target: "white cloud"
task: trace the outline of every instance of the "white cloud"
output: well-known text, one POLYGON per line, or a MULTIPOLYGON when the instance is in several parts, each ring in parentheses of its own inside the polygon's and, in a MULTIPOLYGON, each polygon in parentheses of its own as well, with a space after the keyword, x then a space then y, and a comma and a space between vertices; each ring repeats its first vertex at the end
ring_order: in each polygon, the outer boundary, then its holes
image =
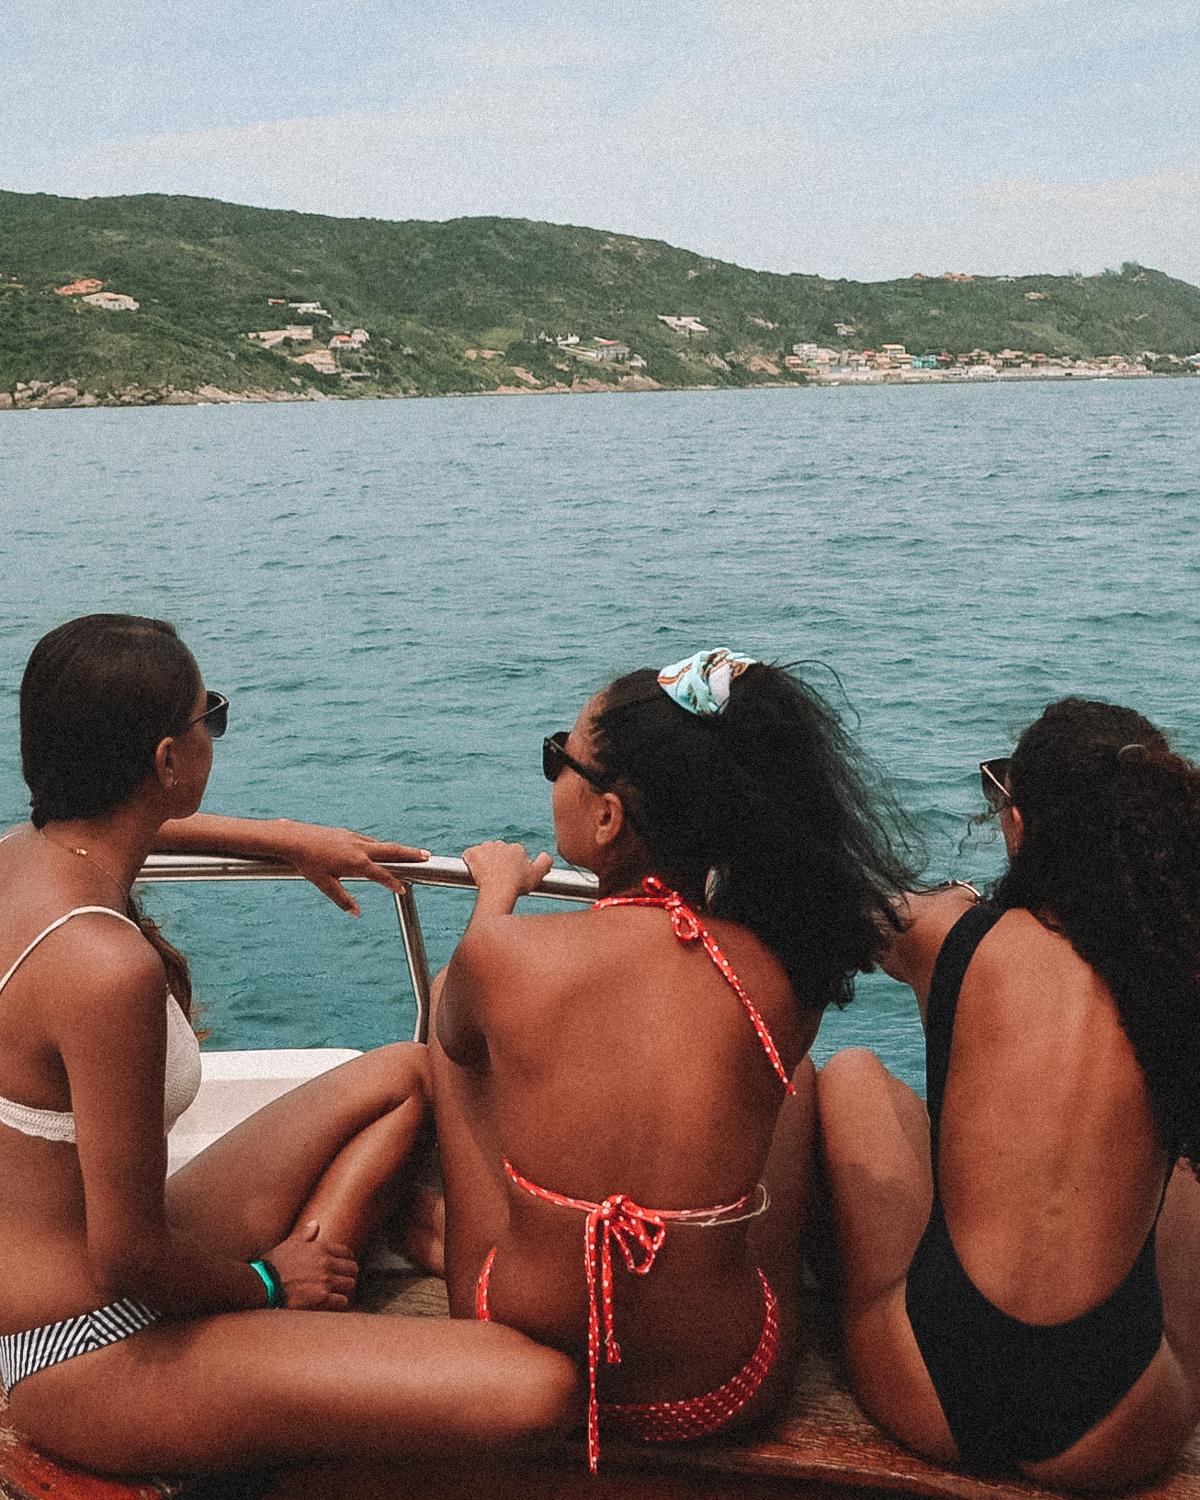
POLYGON ((786 75, 829 81, 869 74, 889 65, 889 49, 919 45, 922 49, 922 82, 943 51, 960 45, 971 28, 1046 7, 1046 0, 899 0, 748 0, 712 0, 712 18, 724 32, 729 56, 750 60, 768 76, 786 75))
MULTIPOLYGON (((1131 258, 1200 281, 1196 174, 1195 127, 1184 116, 1181 91, 1153 69, 1144 84, 1164 97, 1132 120, 1130 83, 1105 85, 1097 112, 1075 97, 1058 109, 1059 96, 1088 76, 1060 69, 1061 90, 1028 72, 1028 59, 1071 45, 1070 28, 1045 31, 1052 12, 1083 16, 1076 0, 789 0, 694 0, 685 19, 707 18, 656 50, 601 23, 509 26, 435 46, 439 65, 404 77, 405 96, 387 95, 389 107, 336 114, 328 103, 312 116, 201 130, 121 136, 89 145, 23 144, 24 170, 7 174, 6 187, 83 195, 147 192, 186 193, 336 215, 437 219, 475 214, 505 214, 573 223, 657 238, 746 265, 868 278, 950 269, 979 271, 1093 269, 1131 258), (993 91, 973 115, 974 81, 946 74, 969 67, 988 71, 993 91), (994 87, 1004 66, 1015 74, 994 87)), ((1139 14, 1149 28, 1175 26, 1183 13, 1174 0, 1145 0, 1139 14)), ((1133 26, 1132 0, 1087 0, 1092 8, 1133 26)), ((1168 47, 1172 68, 1185 53, 1168 47)))

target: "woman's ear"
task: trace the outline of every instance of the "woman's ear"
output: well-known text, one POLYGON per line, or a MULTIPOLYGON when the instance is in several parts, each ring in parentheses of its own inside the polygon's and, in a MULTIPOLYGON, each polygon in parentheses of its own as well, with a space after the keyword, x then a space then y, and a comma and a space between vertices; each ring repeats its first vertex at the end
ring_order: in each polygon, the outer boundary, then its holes
POLYGON ((609 791, 600 794, 597 820, 595 828, 595 840, 599 847, 613 845, 628 822, 620 798, 613 792, 609 791))
POLYGON ((1015 856, 1023 844, 1024 834, 1024 821, 1022 811, 1010 800, 1005 807, 1001 825, 1009 859, 1015 856))
POLYGON ((162 790, 168 793, 173 791, 178 780, 178 774, 176 762, 177 750, 177 741, 172 737, 165 737, 156 748, 154 762, 156 776, 162 790))

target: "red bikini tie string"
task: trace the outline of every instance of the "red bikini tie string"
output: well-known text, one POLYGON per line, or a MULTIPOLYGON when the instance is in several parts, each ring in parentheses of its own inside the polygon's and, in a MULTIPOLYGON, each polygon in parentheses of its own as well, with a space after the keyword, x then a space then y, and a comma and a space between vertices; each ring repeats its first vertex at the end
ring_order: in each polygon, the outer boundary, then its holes
POLYGON ((751 1000, 725 953, 694 911, 685 903, 680 895, 655 876, 646 876, 641 884, 645 895, 604 898, 594 903, 595 907, 626 905, 662 907, 669 913, 675 935, 681 942, 700 941, 712 962, 735 993, 752 1024, 771 1066, 791 1096, 796 1093, 765 1022, 751 1000))
POLYGON ((700 1209, 650 1210, 623 1194, 615 1194, 596 1204, 541 1187, 521 1175, 507 1158, 503 1166, 512 1183, 539 1199, 584 1213, 584 1264, 588 1298, 588 1362, 589 1394, 587 1424, 587 1452, 590 1471, 597 1471, 599 1454, 599 1405, 597 1388, 602 1328, 606 1364, 621 1363, 621 1350, 615 1335, 612 1244, 615 1240, 627 1270, 637 1275, 648 1275, 665 1240, 668 1221, 702 1223, 742 1209, 749 1200, 749 1193, 733 1203, 700 1209))

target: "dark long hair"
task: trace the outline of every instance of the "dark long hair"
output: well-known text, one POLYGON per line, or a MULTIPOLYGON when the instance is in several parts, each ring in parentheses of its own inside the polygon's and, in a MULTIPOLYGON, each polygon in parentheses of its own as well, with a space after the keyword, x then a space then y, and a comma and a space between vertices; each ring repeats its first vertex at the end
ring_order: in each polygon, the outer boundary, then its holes
MULTIPOLYGON (((202 682, 198 665, 169 622, 124 614, 93 614, 69 621, 44 636, 32 650, 19 690, 22 770, 31 795, 31 822, 38 829, 53 821, 105 816, 125 802, 153 769, 156 748, 163 738, 184 730, 202 682)), ((162 958, 170 988, 186 1014, 190 1009, 191 986, 186 961, 141 911, 130 894, 127 912, 162 958)))
POLYGON ((802 1005, 817 1009, 852 998, 854 972, 875 966, 889 930, 898 928, 893 899, 913 881, 902 852, 901 822, 888 800, 868 790, 867 766, 831 707, 814 688, 781 667, 756 663, 734 679, 724 711, 702 717, 680 707, 659 687, 654 670, 634 671, 605 689, 594 723, 597 767, 613 781, 651 857, 701 890, 712 876, 710 909, 752 931, 780 960, 802 1005))
POLYGON ((1000 906, 1044 912, 1061 928, 1077 952, 1107 983, 1143 1073, 1160 1134, 1168 1150, 1200 1168, 1200 769, 1172 751, 1164 734, 1136 711, 1101 702, 1068 697, 1053 704, 1022 734, 1010 763, 1009 786, 1024 825, 1023 841, 994 894, 1000 906))

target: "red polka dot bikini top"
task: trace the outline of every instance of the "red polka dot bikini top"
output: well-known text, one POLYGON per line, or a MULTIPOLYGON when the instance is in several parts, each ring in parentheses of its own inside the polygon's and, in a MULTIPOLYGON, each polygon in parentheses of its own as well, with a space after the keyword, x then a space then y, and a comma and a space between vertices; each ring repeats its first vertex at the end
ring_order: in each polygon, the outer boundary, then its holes
MULTIPOLYGON (((666 1238, 668 1222, 713 1225, 746 1208, 752 1198, 750 1192, 733 1203, 690 1209, 648 1209, 623 1194, 613 1194, 600 1203, 575 1198, 532 1183, 505 1158, 504 1169, 513 1184, 538 1199, 584 1213, 584 1266, 588 1292, 588 1358, 589 1380, 588 1439, 589 1464, 594 1471, 599 1452, 597 1378, 602 1342, 607 1364, 619 1363, 622 1355, 614 1333, 612 1258, 614 1240, 628 1271, 638 1275, 648 1274, 666 1238)), ((679 894, 651 875, 642 881, 642 894, 602 898, 592 907, 642 906, 664 908, 669 914, 676 939, 685 943, 698 941, 739 1000, 770 1063, 788 1094, 796 1093, 766 1023, 750 999, 725 952, 697 914, 679 894)), ((491 1257, 481 1278, 480 1316, 486 1316, 486 1289, 491 1257)))
POLYGON ((647 876, 642 883, 642 894, 601 898, 593 904, 593 909, 622 906, 642 906, 663 908, 669 913, 676 938, 683 943, 699 941, 711 960, 738 998, 757 1035, 769 1062, 790 1095, 795 1091, 765 1021, 747 994, 728 957, 694 910, 686 904, 681 896, 654 876, 647 876))

